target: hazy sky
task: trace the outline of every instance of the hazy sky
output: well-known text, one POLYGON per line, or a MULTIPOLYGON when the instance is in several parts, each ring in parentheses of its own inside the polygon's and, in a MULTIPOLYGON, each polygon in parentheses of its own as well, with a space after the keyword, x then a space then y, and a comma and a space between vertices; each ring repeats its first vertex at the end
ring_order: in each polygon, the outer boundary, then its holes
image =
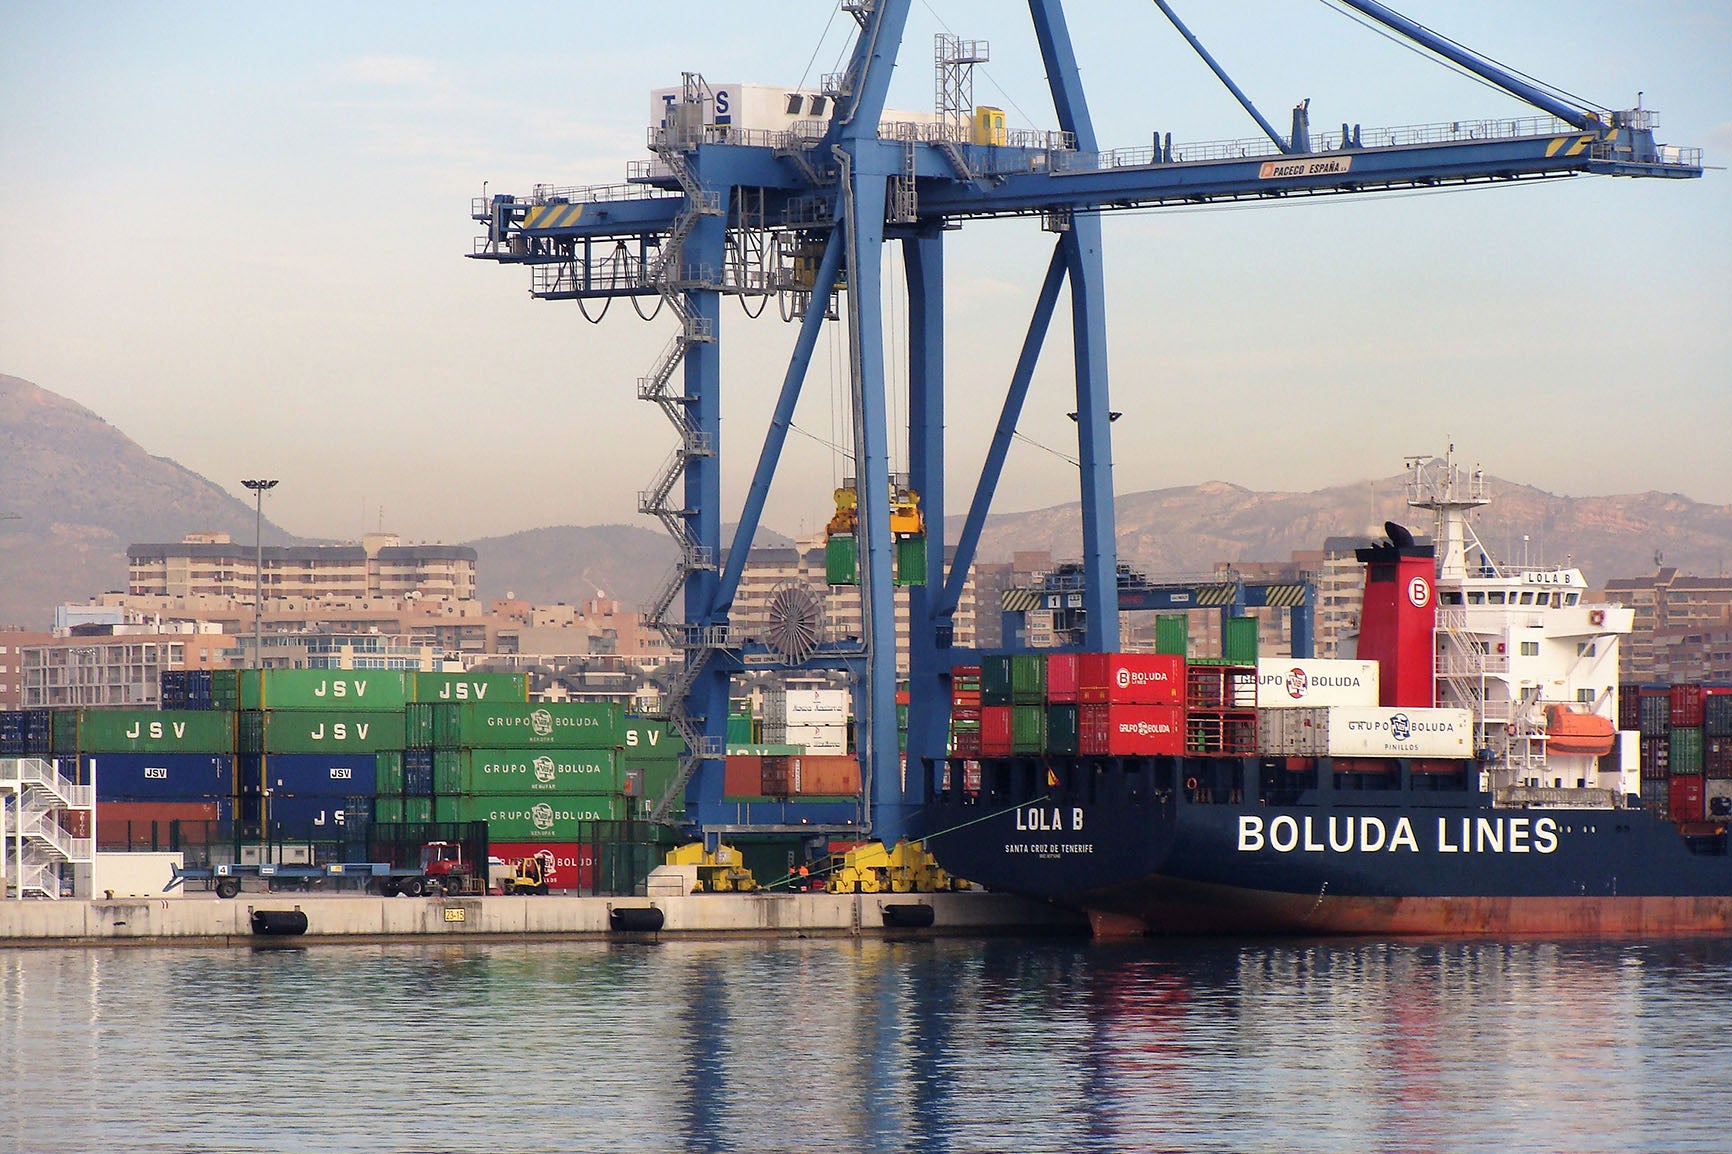
MULTIPOLYGON (((267 513, 297 535, 348 538, 381 524, 411 540, 461 540, 552 524, 642 523, 635 501, 673 445, 670 426, 634 389, 671 332, 668 317, 644 323, 622 301, 595 327, 571 304, 531 300, 527 271, 472 260, 471 197, 534 186, 618 182, 644 149, 650 90, 697 70, 713 81, 809 85, 837 67, 853 22, 826 3, 91 3, 0 0, 0 368, 85 404, 142 445, 246 496, 243 476, 279 477, 267 513)), ((1441 450, 1448 438, 1493 473, 1575 496, 1659 488, 1732 503, 1732 174, 1712 170, 1703 181, 1577 179, 1489 189, 1107 217, 1106 240, 1117 490, 1126 492, 1213 480, 1300 491, 1398 471, 1403 454, 1441 450)), ((1732 3, 1712 2, 1405 0, 1401 10, 1496 58, 1605 106, 1657 108, 1664 142, 1705 147, 1710 166, 1732 159, 1732 3)), ((1532 110, 1358 27, 1318 0, 1176 1, 1175 8, 1283 132, 1295 102, 1310 97, 1314 131, 1528 115, 1532 110)), ((948 245, 951 508, 966 501, 1051 248, 1036 220, 970 223, 948 245)), ((1147 0, 1089 0, 1068 7, 1101 145, 1142 146, 1156 129, 1181 142, 1256 137, 1256 128, 1147 0)), ((894 107, 930 109, 934 31, 991 41, 975 99, 1007 108, 1012 128, 1056 125, 1023 4, 916 0, 891 95, 894 107)), ((724 301, 724 520, 735 519, 794 334, 772 307, 756 322, 724 301)), ((837 334, 821 343, 765 522, 788 533, 821 527, 837 477, 844 352, 837 334)), ((1067 319, 1057 318, 996 508, 1024 509, 1075 499, 1067 319)))

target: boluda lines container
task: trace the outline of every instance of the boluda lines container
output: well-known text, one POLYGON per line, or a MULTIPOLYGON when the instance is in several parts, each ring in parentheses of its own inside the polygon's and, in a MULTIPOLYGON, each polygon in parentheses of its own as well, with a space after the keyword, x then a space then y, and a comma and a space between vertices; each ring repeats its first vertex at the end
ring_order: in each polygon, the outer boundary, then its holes
POLYGON ((1083 704, 1078 709, 1078 745, 1081 754, 1087 756, 1144 756, 1177 755, 1184 751, 1185 721, 1183 709, 1176 705, 1110 704, 1083 704))
POLYGON ((263 769, 266 788, 275 796, 331 798, 371 796, 376 792, 377 762, 375 754, 270 754, 265 756, 263 769))
POLYGON ((618 747, 623 733, 623 713, 617 706, 597 703, 481 704, 433 705, 434 748, 527 748, 608 749, 618 747))
POLYGON ((1185 659, 1176 655, 1156 654, 1089 653, 1081 655, 1078 696, 1079 702, 1087 704, 1121 704, 1176 705, 1183 703, 1185 682, 1185 659))
POLYGON ((1260 750, 1289 756, 1467 758, 1473 755, 1473 723, 1469 711, 1460 709, 1380 707, 1331 707, 1259 711, 1260 750))
POLYGON ((79 716, 78 735, 82 753, 133 752, 231 753, 236 750, 233 714, 196 710, 86 710, 79 716))
POLYGON ((587 826, 594 822, 623 820, 626 815, 625 799, 617 796, 565 797, 486 796, 482 797, 439 798, 434 803, 434 819, 439 822, 462 822, 483 821, 488 824, 490 841, 521 840, 580 841, 593 831, 587 826))
POLYGON ((1046 687, 1046 701, 1052 704, 1075 704, 1078 700, 1081 666, 1081 654, 1067 652, 1047 654, 1046 687))
POLYGON ((262 671, 244 671, 240 681, 240 705, 242 709, 293 710, 401 711, 410 699, 410 673, 394 670, 275 669, 262 671))
MULTIPOLYGON (((482 795, 523 794, 596 795, 618 793, 623 786, 616 753, 611 750, 462 750, 449 753, 455 762, 456 789, 442 792, 482 795)), ((435 764, 435 788, 442 784, 438 753, 435 764)))
POLYGON ((79 773, 83 783, 95 782, 97 801, 102 802, 115 800, 162 801, 202 801, 230 796, 234 791, 233 756, 228 754, 176 753, 103 753, 85 755, 79 759, 79 773))
POLYGON ((1371 661, 1278 658, 1265 658, 1258 661, 1257 706, 1264 709, 1333 706, 1375 706, 1379 704, 1379 665, 1371 661))
POLYGON ((551 867, 546 876, 548 888, 555 891, 593 890, 597 855, 595 845, 578 842, 512 842, 490 841, 489 855, 509 864, 526 857, 541 856, 551 867))
POLYGON ((411 674, 411 701, 423 703, 484 702, 523 703, 528 700, 528 676, 523 673, 489 672, 446 673, 442 672, 415 672, 411 674))

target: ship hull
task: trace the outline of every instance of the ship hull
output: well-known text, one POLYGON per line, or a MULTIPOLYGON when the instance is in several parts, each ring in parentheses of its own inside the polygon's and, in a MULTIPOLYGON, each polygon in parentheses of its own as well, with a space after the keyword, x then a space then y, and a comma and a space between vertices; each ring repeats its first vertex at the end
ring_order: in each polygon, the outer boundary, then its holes
MULTIPOLYGON (((1694 838, 1640 808, 1499 808, 1483 792, 1404 789, 1373 796, 1350 790, 1322 790, 1267 805, 1251 791, 1185 789, 1197 778, 1255 782, 1256 762, 1232 768, 1179 761, 1063 775, 1085 788, 1047 787, 1018 803, 1012 796, 938 797, 926 809, 930 848, 947 871, 989 888, 1016 892, 1088 912, 1101 933, 1243 934, 1512 935, 1664 936, 1732 933, 1732 867, 1724 832, 1694 838)), ((1035 775, 1012 773, 999 777, 1025 781, 1035 775)))

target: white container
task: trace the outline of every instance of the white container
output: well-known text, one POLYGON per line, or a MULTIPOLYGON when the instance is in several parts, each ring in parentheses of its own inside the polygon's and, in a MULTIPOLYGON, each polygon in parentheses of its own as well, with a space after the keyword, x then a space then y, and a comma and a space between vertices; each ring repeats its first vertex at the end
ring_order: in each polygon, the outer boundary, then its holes
POLYGON ((785 723, 791 725, 845 725, 848 719, 849 691, 841 689, 788 689, 765 696, 765 723, 785 723))
MULTIPOLYGON (((791 130, 796 124, 827 122, 834 111, 834 99, 817 89, 753 84, 718 83, 710 85, 704 108, 704 123, 740 130, 776 132, 791 130)), ((662 124, 670 105, 681 99, 682 90, 677 87, 652 89, 650 123, 652 127, 662 124)), ((939 117, 933 112, 885 109, 880 123, 936 123, 939 117)))
POLYGON ((845 754, 847 750, 848 727, 844 725, 787 725, 785 731, 785 738, 777 744, 802 745, 809 754, 845 754))
POLYGON ((1431 708, 1390 708, 1374 706, 1345 706, 1341 707, 1264 709, 1259 711, 1259 753, 1264 756, 1345 757, 1467 758, 1473 755, 1473 720, 1468 710, 1431 708))
POLYGON ((1265 709, 1340 706, 1378 706, 1380 689, 1378 662, 1374 661, 1274 658, 1258 660, 1258 707, 1265 709))

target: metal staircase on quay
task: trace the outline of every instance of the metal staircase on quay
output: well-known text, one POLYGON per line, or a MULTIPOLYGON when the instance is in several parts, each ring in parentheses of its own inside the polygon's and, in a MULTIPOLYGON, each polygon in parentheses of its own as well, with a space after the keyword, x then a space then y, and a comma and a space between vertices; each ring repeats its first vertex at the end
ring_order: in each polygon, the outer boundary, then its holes
POLYGON ((94 837, 74 837, 55 816, 64 810, 93 810, 94 787, 74 784, 59 773, 56 763, 38 758, 0 759, 0 874, 5 876, 5 889, 12 897, 57 900, 64 896, 63 865, 94 862, 94 837))

